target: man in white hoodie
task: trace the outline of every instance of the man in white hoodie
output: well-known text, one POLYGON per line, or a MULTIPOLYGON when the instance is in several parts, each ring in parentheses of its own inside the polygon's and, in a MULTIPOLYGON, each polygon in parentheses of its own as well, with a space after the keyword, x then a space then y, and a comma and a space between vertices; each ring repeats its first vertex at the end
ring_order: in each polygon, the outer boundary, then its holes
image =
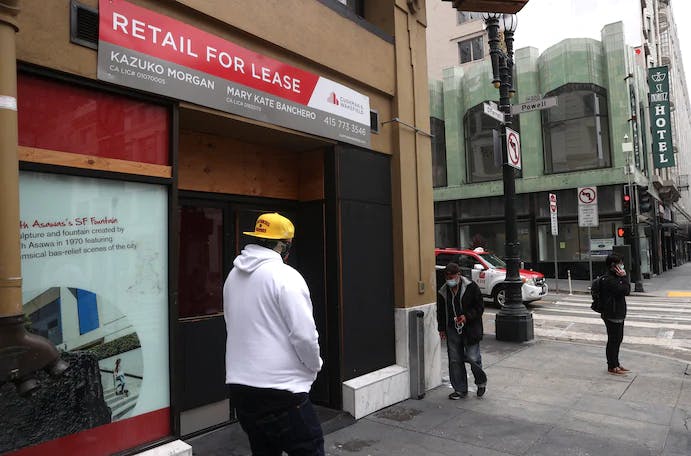
POLYGON ((308 395, 322 364, 308 287, 300 273, 285 263, 294 235, 294 227, 290 220, 276 213, 259 215, 254 231, 243 233, 256 238, 255 242, 246 246, 235 260, 223 288, 224 312, 227 329, 226 360, 226 382, 229 386, 232 404, 236 407, 241 426, 248 435, 253 455, 281 455, 283 450, 290 455, 324 455, 322 428, 308 395))

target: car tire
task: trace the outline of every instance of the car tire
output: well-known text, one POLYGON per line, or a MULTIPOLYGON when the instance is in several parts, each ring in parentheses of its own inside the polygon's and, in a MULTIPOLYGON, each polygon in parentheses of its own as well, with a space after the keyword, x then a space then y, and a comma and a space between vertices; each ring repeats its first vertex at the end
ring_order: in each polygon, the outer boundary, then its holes
POLYGON ((492 292, 493 302, 496 307, 500 309, 504 308, 506 301, 506 294, 505 287, 501 285, 496 285, 492 292))

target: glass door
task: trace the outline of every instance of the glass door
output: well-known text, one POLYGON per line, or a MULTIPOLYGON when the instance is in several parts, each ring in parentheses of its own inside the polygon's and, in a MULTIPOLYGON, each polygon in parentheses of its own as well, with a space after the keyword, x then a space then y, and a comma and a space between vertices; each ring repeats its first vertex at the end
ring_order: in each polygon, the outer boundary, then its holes
POLYGON ((224 282, 226 245, 224 226, 227 210, 224 204, 211 201, 182 199, 178 212, 180 226, 178 276, 178 300, 179 342, 178 349, 180 370, 178 378, 179 386, 180 426, 182 436, 187 435, 229 422, 232 417, 225 382, 225 338, 226 334, 223 311, 222 287, 224 282))

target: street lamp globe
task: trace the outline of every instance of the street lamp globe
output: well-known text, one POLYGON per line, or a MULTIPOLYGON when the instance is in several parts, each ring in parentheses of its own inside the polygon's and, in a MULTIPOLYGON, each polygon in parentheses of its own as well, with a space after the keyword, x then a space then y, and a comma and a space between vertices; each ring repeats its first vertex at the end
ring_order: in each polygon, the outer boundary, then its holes
POLYGON ((515 33, 517 26, 517 16, 514 14, 504 14, 503 16, 504 28, 505 32, 515 33))
POLYGON ((502 15, 502 13, 484 12, 483 11, 482 16, 483 20, 487 21, 489 19, 500 19, 502 15))

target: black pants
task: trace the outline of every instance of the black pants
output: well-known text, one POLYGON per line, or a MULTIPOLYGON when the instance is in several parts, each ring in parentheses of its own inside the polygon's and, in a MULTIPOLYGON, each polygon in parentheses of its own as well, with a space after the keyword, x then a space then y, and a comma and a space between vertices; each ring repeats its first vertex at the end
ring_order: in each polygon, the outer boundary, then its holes
POLYGON ((616 323, 603 318, 606 326, 608 337, 606 347, 606 354, 608 369, 611 369, 620 366, 619 361, 619 351, 623 339, 624 329, 624 323, 616 323))
MULTIPOLYGON (((305 398, 301 403, 279 410, 270 412, 254 413, 246 409, 237 409, 239 423, 248 436, 253 456, 280 456, 284 450, 289 456, 324 456, 324 443, 321 425, 314 409, 309 399, 305 393, 305 398)), ((245 401, 244 406, 252 405, 245 401)))

